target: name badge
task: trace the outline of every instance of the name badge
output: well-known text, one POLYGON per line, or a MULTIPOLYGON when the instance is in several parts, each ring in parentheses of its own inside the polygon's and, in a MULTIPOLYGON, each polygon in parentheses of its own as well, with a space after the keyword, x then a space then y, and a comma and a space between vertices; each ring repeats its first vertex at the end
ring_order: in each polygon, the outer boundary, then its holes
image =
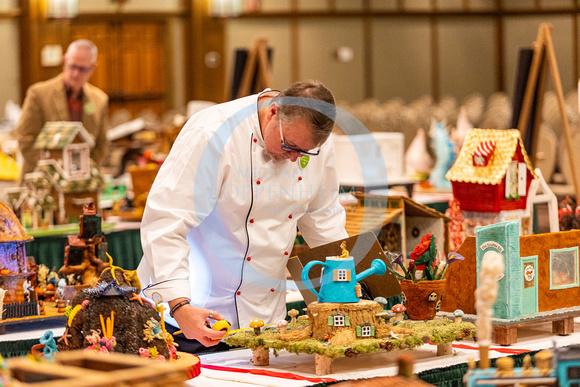
POLYGON ((83 110, 85 114, 91 115, 95 113, 96 108, 94 103, 92 102, 86 102, 83 107, 83 110))

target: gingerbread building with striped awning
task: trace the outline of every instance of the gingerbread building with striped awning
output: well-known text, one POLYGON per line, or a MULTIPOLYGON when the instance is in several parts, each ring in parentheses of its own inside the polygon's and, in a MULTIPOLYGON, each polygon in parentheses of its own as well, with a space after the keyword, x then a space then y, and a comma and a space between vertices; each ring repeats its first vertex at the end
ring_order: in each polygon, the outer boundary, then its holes
MULTIPOLYGON (((532 181, 537 178, 524 147, 519 131, 515 129, 470 129, 467 134, 465 141, 455 162, 445 176, 451 181, 454 196, 460 203, 460 208, 468 222, 471 220, 473 224, 468 224, 466 228, 522 217, 526 209, 529 188, 532 181)), ((528 224, 523 221, 523 228, 528 224)))

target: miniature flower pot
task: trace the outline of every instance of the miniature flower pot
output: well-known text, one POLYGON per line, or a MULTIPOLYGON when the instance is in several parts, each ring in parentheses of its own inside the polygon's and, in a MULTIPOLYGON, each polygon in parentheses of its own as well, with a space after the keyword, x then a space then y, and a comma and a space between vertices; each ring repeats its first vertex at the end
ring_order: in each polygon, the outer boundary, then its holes
POLYGON ((401 288, 407 310, 406 311, 408 318, 412 320, 428 320, 434 318, 437 310, 437 306, 441 299, 445 288, 445 280, 421 281, 414 283, 413 281, 405 279, 401 279, 401 288))

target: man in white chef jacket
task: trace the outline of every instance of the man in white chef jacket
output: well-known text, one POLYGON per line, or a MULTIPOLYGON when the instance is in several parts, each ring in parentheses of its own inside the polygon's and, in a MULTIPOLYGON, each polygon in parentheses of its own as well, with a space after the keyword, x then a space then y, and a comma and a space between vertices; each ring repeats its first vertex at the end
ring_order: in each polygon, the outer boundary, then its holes
POLYGON ((166 322, 179 326, 186 338, 196 340, 205 347, 217 344, 224 333, 209 328, 210 320, 226 319, 233 329, 247 327, 252 319, 260 318, 267 324, 286 318, 286 265, 298 228, 308 245, 313 247, 348 237, 345 231, 345 213, 338 200, 339 187, 335 169, 333 141, 327 141, 334 124, 335 110, 333 94, 318 81, 297 82, 282 92, 271 90, 208 108, 191 117, 184 126, 159 172, 149 194, 141 226, 141 236, 144 255, 137 272, 144 288, 143 293, 156 302, 168 302, 172 317, 167 317, 166 322))

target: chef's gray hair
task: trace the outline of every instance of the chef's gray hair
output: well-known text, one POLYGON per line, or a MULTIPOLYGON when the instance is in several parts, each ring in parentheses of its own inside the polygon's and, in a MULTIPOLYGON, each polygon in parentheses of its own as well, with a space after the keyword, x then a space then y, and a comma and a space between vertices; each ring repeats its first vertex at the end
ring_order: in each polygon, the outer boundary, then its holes
POLYGON ((332 131, 336 114, 335 100, 332 94, 321 82, 314 80, 297 82, 281 92, 272 102, 278 106, 278 112, 282 121, 286 123, 298 118, 305 118, 310 124, 313 138, 318 145, 324 143, 332 131), (287 103, 284 102, 285 97, 290 97, 287 103), (299 103, 293 102, 299 99, 299 103))

